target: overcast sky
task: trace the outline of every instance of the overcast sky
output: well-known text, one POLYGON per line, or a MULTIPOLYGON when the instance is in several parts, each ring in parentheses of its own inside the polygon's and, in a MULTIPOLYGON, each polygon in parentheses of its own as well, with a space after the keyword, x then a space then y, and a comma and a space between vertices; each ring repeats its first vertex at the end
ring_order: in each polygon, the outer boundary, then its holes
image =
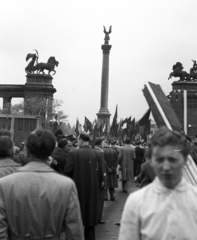
MULTIPOLYGON (((57 91, 53 98, 64 100, 63 109, 65 114, 69 115, 68 120, 71 124, 75 124, 77 116, 83 125, 85 116, 93 121, 100 108, 102 60, 103 56, 101 46, 104 42, 103 24, 108 29, 112 24, 112 32, 110 36, 110 43, 112 47, 110 53, 109 78, 109 92, 108 107, 111 114, 111 122, 115 111, 116 103, 118 107, 118 119, 131 116, 139 119, 144 114, 148 107, 142 91, 145 81, 149 81, 160 84, 166 95, 171 91, 171 84, 174 79, 168 82, 168 75, 172 70, 172 65, 178 61, 182 62, 184 68, 187 72, 192 66, 191 58, 197 60, 197 0, 124 0, 120 1, 112 0, 101 0, 97 1, 91 0, 54 1, 50 0, 12 0, 1 1, 0 12, 0 27, 1 31, 0 44, 0 63, 1 69, 0 84, 25 84, 26 79, 25 68, 28 64, 25 60, 27 53, 33 53, 33 49, 37 49, 39 53, 39 62, 46 62, 50 56, 54 56, 59 61, 59 65, 56 69, 57 72, 52 82, 57 91)), ((19 101, 15 99, 11 102, 19 101)))

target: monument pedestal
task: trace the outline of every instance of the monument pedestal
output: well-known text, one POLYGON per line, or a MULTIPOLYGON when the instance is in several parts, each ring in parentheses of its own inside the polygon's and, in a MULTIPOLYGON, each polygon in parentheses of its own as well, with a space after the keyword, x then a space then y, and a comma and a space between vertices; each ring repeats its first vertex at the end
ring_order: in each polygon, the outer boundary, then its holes
POLYGON ((187 134, 190 136, 194 137, 197 133, 197 82, 181 81, 177 81, 172 83, 173 91, 169 94, 171 104, 174 110, 182 125, 183 127, 184 125, 184 108, 183 91, 186 90, 187 92, 187 134))
POLYGON ((27 74, 26 77, 26 84, 47 84, 52 85, 52 81, 53 77, 52 76, 48 74, 49 75, 39 74, 27 74))

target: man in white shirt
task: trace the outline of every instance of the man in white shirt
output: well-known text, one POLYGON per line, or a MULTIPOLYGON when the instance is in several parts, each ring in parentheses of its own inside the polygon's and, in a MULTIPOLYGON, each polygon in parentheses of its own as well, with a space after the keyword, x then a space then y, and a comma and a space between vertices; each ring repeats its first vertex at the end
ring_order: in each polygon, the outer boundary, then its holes
POLYGON ((152 136, 149 149, 151 156, 151 164, 157 176, 153 182, 147 186, 135 192, 128 197, 124 209, 121 221, 121 226, 119 236, 119 240, 169 240, 173 239, 182 240, 184 239, 197 240, 197 188, 189 184, 182 176, 182 170, 186 162, 187 156, 189 153, 189 146, 185 138, 180 133, 171 131, 164 127, 163 127, 152 136))

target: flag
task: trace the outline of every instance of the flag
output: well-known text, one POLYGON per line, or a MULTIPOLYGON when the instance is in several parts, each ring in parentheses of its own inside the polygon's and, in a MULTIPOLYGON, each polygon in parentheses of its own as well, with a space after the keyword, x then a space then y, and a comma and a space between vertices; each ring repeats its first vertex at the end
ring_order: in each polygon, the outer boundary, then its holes
POLYGON ((129 135, 131 139, 133 134, 134 134, 135 128, 135 118, 131 121, 130 126, 129 135))
POLYGON ((151 125, 151 121, 150 118, 144 128, 144 129, 143 137, 146 141, 148 136, 150 133, 151 125))
POLYGON ((131 115, 127 120, 127 124, 126 122, 127 126, 126 124, 127 128, 126 126, 128 132, 129 132, 131 124, 131 115))
POLYGON ((123 129, 126 128, 127 120, 129 119, 125 118, 122 122, 121 124, 123 125, 121 125, 123 129))
POLYGON ((108 135, 107 134, 107 123, 105 121, 103 125, 103 130, 102 131, 104 136, 108 135))
POLYGON ((176 115, 176 114, 167 98, 161 88, 160 85, 149 82, 145 86, 143 90, 144 95, 150 108, 158 127, 165 126, 169 127, 169 124, 173 130, 179 130, 183 127, 182 126, 179 120, 176 115))
POLYGON ((151 108, 149 108, 139 121, 139 125, 141 126, 145 126, 147 123, 149 119, 151 110, 149 109, 151 108))
POLYGON ((117 107, 118 108, 116 104, 116 108, 114 116, 111 128, 111 136, 112 136, 116 137, 117 135, 118 126, 117 122, 118 112, 116 111, 118 111, 117 107))
POLYGON ((95 143, 97 135, 98 128, 97 123, 97 122, 96 119, 93 123, 93 135, 92 146, 93 150, 95 147, 95 143))
POLYGON ((99 127, 97 129, 97 137, 102 137, 103 133, 103 124, 101 123, 99 127))
POLYGON ((77 137, 79 134, 79 121, 77 117, 76 122, 76 124, 75 131, 77 137))
POLYGON ((84 131, 87 133, 88 132, 92 133, 92 124, 89 120, 89 119, 85 117, 84 125, 83 128, 84 126, 84 131))
POLYGON ((124 120, 120 120, 119 124, 118 125, 117 137, 120 138, 122 137, 122 121, 124 120))

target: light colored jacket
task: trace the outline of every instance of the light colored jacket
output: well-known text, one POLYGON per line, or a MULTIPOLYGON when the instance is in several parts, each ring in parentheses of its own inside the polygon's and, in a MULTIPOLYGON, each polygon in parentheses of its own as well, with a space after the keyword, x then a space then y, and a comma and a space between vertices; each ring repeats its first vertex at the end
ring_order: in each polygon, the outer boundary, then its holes
POLYGON ((133 160, 135 155, 135 151, 133 147, 131 145, 127 144, 122 148, 120 149, 119 158, 119 163, 121 167, 122 171, 122 180, 126 180, 128 181, 133 180, 133 160))
POLYGON ((57 173, 46 164, 36 159, 31 159, 29 163, 23 167, 18 172, 5 177, 0 180, 0 239, 2 240, 33 239, 40 240, 46 239, 55 240, 59 239, 61 231, 64 230, 66 235, 66 240, 79 240, 84 239, 81 215, 76 188, 74 182, 70 179, 57 173))

